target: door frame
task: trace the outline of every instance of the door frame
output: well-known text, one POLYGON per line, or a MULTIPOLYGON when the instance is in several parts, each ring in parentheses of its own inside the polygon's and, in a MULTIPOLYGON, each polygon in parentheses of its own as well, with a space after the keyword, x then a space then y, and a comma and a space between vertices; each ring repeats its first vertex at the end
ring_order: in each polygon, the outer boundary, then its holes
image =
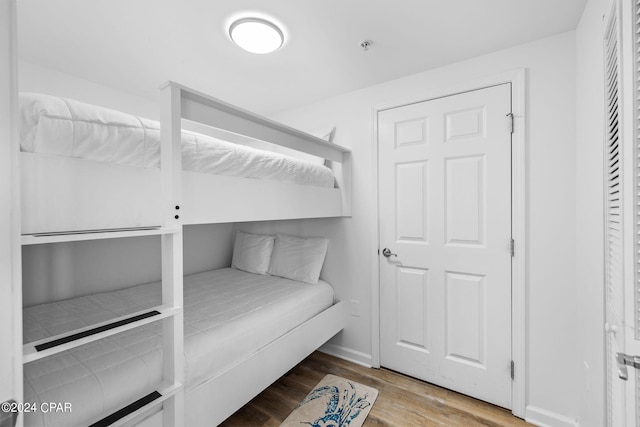
POLYGON ((378 252, 380 247, 379 224, 379 196, 378 192, 379 168, 378 148, 379 144, 378 131, 378 112, 390 109, 507 83, 511 84, 512 94, 512 112, 514 116, 514 127, 512 137, 512 162, 511 166, 512 198, 512 237, 515 241, 515 255, 512 259, 512 301, 511 305, 512 351, 511 357, 515 365, 512 387, 512 414, 521 418, 525 418, 527 373, 526 366, 526 278, 527 256, 527 205, 526 190, 527 186, 526 165, 526 81, 527 73, 525 68, 514 70, 475 79, 444 88, 418 88, 409 96, 403 96, 391 101, 374 105, 372 109, 372 184, 373 206, 375 210, 375 219, 371 225, 372 240, 370 249, 372 270, 371 292, 372 342, 371 365, 376 368, 380 368, 380 257, 378 252))

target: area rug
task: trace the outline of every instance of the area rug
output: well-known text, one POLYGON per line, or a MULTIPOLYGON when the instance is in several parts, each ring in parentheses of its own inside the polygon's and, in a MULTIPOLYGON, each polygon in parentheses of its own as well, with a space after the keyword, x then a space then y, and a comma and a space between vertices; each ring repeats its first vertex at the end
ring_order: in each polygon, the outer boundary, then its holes
POLYGON ((300 427, 306 425, 317 427, 361 427, 378 395, 378 390, 334 375, 328 374, 322 379, 285 420, 280 427, 300 427))

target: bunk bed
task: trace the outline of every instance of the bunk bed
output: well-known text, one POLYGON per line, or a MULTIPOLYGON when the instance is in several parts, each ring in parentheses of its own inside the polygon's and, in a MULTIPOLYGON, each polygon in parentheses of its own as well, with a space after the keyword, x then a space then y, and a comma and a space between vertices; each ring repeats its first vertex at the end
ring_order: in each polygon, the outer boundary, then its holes
MULTIPOLYGON (((151 154, 143 153, 138 155, 141 159, 136 163, 135 156, 122 154, 118 149, 104 150, 139 121, 139 132, 158 133, 159 129, 148 121, 124 114, 110 118, 107 110, 78 112, 78 104, 63 104, 71 114, 61 115, 55 105, 37 114, 45 124, 41 128, 49 129, 49 135, 62 131, 76 136, 82 148, 70 149, 71 141, 45 143, 33 143, 33 136, 22 146, 21 159, 22 191, 22 234, 38 234, 62 231, 126 228, 162 225, 163 218, 160 171, 157 167, 159 153, 153 160, 154 148, 146 148, 151 154), (91 145, 91 136, 102 133, 109 141, 105 143, 91 145), (44 146, 40 152, 25 152, 32 146, 44 146), (73 124, 65 125, 65 120, 71 122, 74 115, 79 117, 73 124), (79 124, 92 125, 89 129, 80 129, 79 124), (119 157, 113 161, 105 162, 105 157, 119 157), (53 114, 58 121, 50 120, 53 114), (85 158, 77 156, 80 151, 85 158)), ((315 181, 325 184, 291 182, 278 179, 248 179, 227 174, 205 173, 199 170, 182 170, 182 162, 173 169, 181 172, 181 224, 222 223, 261 220, 350 216, 350 151, 319 138, 269 120, 172 82, 167 84, 165 91, 176 91, 174 105, 165 106, 167 119, 162 124, 168 129, 170 119, 176 121, 176 142, 183 141, 181 129, 193 129, 207 137, 221 138, 232 143, 265 141, 332 161, 337 185, 333 186, 333 177, 329 178, 330 185, 326 186, 327 178, 322 166, 310 165, 306 172, 322 176, 315 181)), ((139 151, 146 141, 153 143, 152 138, 140 138, 140 144, 128 148, 139 151)), ((270 161, 277 164, 280 158, 253 162, 263 169, 270 161)), ((293 176, 299 176, 304 163, 298 161, 293 176)), ((26 131, 32 133, 40 128, 30 125, 26 131)), ((204 162, 191 156, 187 162, 204 162)), ((183 150, 177 146, 177 151, 189 154, 191 150, 183 150)), ((293 166, 284 166, 285 172, 293 166)))
MULTIPOLYGON (((249 358, 257 351, 332 306, 334 302, 334 291, 324 280, 313 285, 273 276, 254 274, 231 268, 226 268, 185 276, 185 325, 185 391, 189 402, 191 392, 249 358)), ((121 407, 150 393, 161 380, 162 341, 159 325, 154 323, 25 365, 25 401, 38 403, 56 401, 73 403, 73 412, 46 413, 38 412, 26 414, 26 425, 89 425, 102 419, 121 407)), ((24 313, 25 337, 35 346, 50 342, 65 334, 75 325, 91 325, 109 321, 121 314, 144 312, 160 303, 160 282, 30 307, 24 313)), ((235 387, 246 387, 246 383, 235 376, 235 387)), ((200 422, 193 421, 185 425, 202 425, 202 418, 200 422)), ((209 408, 213 401, 209 400, 204 407, 209 408)))
MULTIPOLYGON (((193 298, 192 288, 202 291, 203 278, 187 276, 183 293, 182 254, 182 224, 194 224, 341 216, 350 216, 351 183, 350 178, 351 157, 349 150, 238 108, 173 82, 163 86, 159 160, 145 165, 108 162, 90 157, 71 157, 44 152, 21 152, 22 245, 86 240, 161 235, 162 253, 162 282, 137 287, 126 291, 146 295, 144 304, 118 311, 115 307, 87 308, 80 299, 25 310, 25 343, 23 347, 23 361, 37 367, 45 358, 66 356, 81 348, 125 347, 119 340, 127 341, 141 334, 155 343, 143 351, 146 364, 160 367, 157 390, 132 403, 111 402, 106 406, 122 408, 111 415, 95 414, 97 425, 126 424, 163 425, 217 425, 343 328, 347 318, 345 304, 330 296, 312 297, 315 307, 301 305, 304 316, 262 335, 263 341, 211 367, 211 360, 220 360, 220 349, 213 347, 216 357, 198 357, 210 368, 196 376, 202 366, 192 362, 192 346, 202 347, 202 334, 190 334, 192 312, 188 307, 193 298), (198 170, 183 170, 183 133, 185 129, 233 142, 265 141, 333 161, 335 186, 301 185, 296 182, 208 173, 198 170), (46 326, 58 323, 42 313, 61 312, 71 304, 73 313, 86 313, 58 330, 46 326), (149 417, 160 403, 163 409, 149 417), (164 355, 158 360, 158 346, 164 355), (155 292, 152 298, 144 292, 155 292)), ((228 284, 236 270, 204 274, 208 279, 228 284), (222 275, 223 279, 210 279, 211 274, 222 275)), ((36 370, 26 369, 28 382, 26 395, 39 396, 31 381, 36 370)), ((137 301, 141 299, 110 295, 99 297, 111 301, 137 301)), ((316 292, 328 284, 305 286, 316 292)), ((260 283, 269 282, 272 276, 263 276, 260 283)))

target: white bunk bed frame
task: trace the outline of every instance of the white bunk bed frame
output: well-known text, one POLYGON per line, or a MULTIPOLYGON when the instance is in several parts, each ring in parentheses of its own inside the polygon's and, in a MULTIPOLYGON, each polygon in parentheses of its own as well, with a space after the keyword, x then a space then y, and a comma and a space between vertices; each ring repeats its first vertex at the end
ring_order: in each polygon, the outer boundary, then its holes
MULTIPOLYGON (((167 94, 161 126, 165 128, 167 120, 177 121, 181 118, 231 133, 230 141, 246 138, 265 141, 328 159, 341 165, 336 171, 338 188, 322 188, 206 174, 204 179, 194 172, 183 172, 183 200, 192 201, 193 211, 185 215, 185 223, 200 223, 301 218, 349 216, 351 209, 351 152, 346 149, 313 136, 230 105, 207 95, 173 82, 169 82, 162 87, 167 94), (202 189, 215 189, 216 199, 202 196, 202 189)), ((188 392, 185 397, 185 425, 219 424, 345 327, 348 317, 346 304, 340 301, 234 365, 224 372, 188 392)), ((197 130, 203 132, 203 128, 198 125, 197 130)), ((180 141, 180 134, 173 136, 180 141)))
MULTIPOLYGON (((235 142, 260 140, 324 158, 333 162, 338 188, 326 188, 271 181, 187 171, 182 171, 182 204, 180 211, 182 224, 197 224, 304 218, 351 216, 351 151, 342 147, 228 104, 215 98, 173 82, 168 82, 162 87, 165 97, 161 122, 162 129, 167 129, 170 122, 175 121, 178 129, 187 128, 235 142)), ((157 226, 163 224, 162 198, 160 188, 160 170, 42 154, 21 152, 22 191, 22 234, 35 234, 81 230, 112 229, 157 226)), ((176 164, 176 170, 181 171, 181 165, 176 164)))
MULTIPOLYGON (((238 108, 173 82, 169 82, 162 87, 163 97, 161 116, 161 169, 150 169, 20 152, 22 225, 22 245, 154 235, 162 237, 162 305, 154 308, 158 315, 133 322, 38 353, 34 349, 36 342, 23 345, 23 363, 34 360, 157 320, 163 321, 164 352, 161 397, 131 412, 117 421, 117 425, 215 425, 220 423, 346 326, 348 314, 345 303, 339 302, 247 357, 217 376, 190 390, 185 399, 183 385, 182 224, 213 223, 303 218, 349 216, 351 205, 351 155, 349 150, 238 108), (181 171, 181 130, 185 126, 218 137, 224 132, 230 141, 261 140, 328 159, 336 164, 337 188, 323 188, 260 180, 181 171), (151 412, 161 402, 163 409, 149 418, 151 412)), ((64 338, 84 331, 77 330, 53 338, 64 338)))

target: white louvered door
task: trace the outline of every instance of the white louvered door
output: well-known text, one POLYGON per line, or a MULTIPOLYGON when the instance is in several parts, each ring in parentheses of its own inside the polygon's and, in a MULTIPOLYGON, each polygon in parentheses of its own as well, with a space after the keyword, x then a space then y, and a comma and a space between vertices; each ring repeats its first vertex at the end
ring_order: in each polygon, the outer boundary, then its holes
POLYGON ((605 197, 605 243, 606 323, 605 328, 607 332, 606 342, 607 352, 607 398, 608 402, 607 421, 609 426, 624 426, 624 406, 625 384, 617 378, 618 371, 616 361, 616 353, 624 350, 624 334, 623 325, 624 307, 623 298, 624 282, 622 201, 623 173, 620 84, 619 23, 617 10, 614 6, 607 22, 604 39, 605 83, 605 197))
MULTIPOLYGON (((629 90, 622 90, 626 94, 630 94, 624 102, 625 116, 625 138, 628 138, 630 143, 625 143, 625 150, 629 158, 624 164, 630 171, 623 176, 630 181, 629 189, 625 191, 625 197, 629 197, 629 203, 625 203, 629 208, 629 219, 624 221, 629 227, 629 241, 624 248, 629 255, 628 260, 629 268, 625 268, 628 278, 625 282, 624 298, 625 302, 625 339, 625 353, 640 357, 640 194, 640 128, 640 80, 640 21, 640 0, 626 0, 623 11, 624 21, 623 27, 625 44, 625 56, 624 69, 626 74, 623 85, 625 89, 628 83, 629 90)), ((628 371, 631 380, 626 383, 626 425, 640 426, 640 369, 630 369, 628 371)))
POLYGON ((624 350, 622 321, 623 317, 623 279, 624 275, 623 262, 622 221, 622 163, 620 117, 620 68, 618 16, 615 7, 608 18, 604 40, 605 78, 606 89, 605 94, 605 218, 606 247, 605 260, 606 306, 607 386, 608 413, 607 420, 609 426, 624 426, 623 416, 624 412, 624 384, 617 379, 616 353, 624 350))
POLYGON ((640 176, 640 148, 638 144, 640 136, 640 98, 640 69, 640 22, 640 0, 612 0, 609 12, 605 18, 604 35, 605 97, 604 121, 605 195, 605 257, 607 382, 607 425, 617 427, 640 426, 640 369, 618 364, 617 354, 640 356, 640 176), (625 372, 628 380, 621 379, 625 372))
MULTIPOLYGON (((633 279, 626 288, 625 298, 627 302, 626 313, 626 322, 633 327, 633 333, 627 334, 625 342, 626 352, 640 357, 640 127, 640 11, 640 0, 630 0, 628 6, 632 6, 631 19, 625 20, 630 27, 626 30, 629 34, 628 38, 633 42, 628 45, 633 51, 630 67, 625 67, 634 71, 630 74, 633 84, 632 96, 633 106, 625 107, 633 116, 629 122, 633 123, 631 137, 633 149, 633 155, 629 162, 633 177, 633 184, 629 192, 632 197, 632 205, 633 215, 631 221, 633 225, 632 254, 631 267, 633 279)), ((634 381, 627 385, 627 425, 640 426, 640 369, 630 369, 629 374, 634 377, 634 381)))

